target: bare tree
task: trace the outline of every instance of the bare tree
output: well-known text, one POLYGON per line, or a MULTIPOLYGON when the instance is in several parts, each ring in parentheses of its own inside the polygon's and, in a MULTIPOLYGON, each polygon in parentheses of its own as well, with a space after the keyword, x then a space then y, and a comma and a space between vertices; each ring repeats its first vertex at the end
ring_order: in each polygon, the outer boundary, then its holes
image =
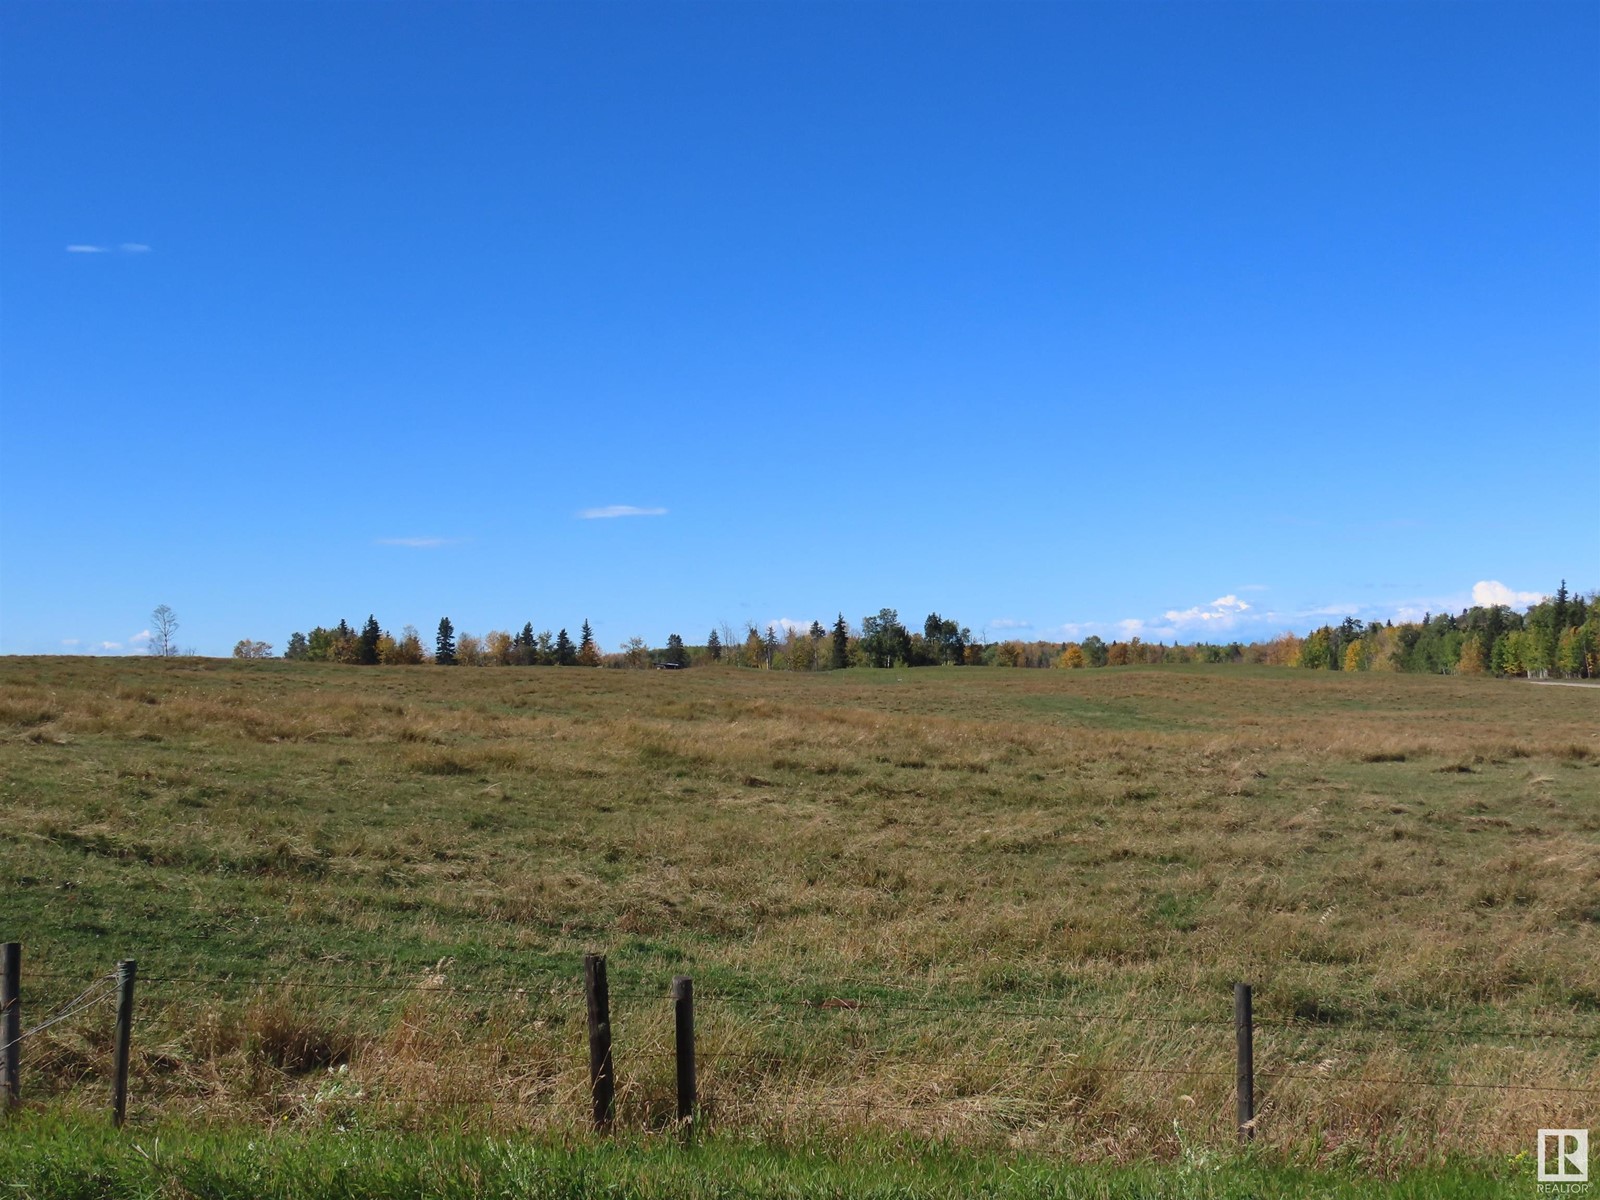
POLYGON ((176 613, 167 604, 161 604, 151 614, 152 628, 148 650, 152 655, 164 657, 174 656, 179 653, 174 637, 179 625, 176 613))

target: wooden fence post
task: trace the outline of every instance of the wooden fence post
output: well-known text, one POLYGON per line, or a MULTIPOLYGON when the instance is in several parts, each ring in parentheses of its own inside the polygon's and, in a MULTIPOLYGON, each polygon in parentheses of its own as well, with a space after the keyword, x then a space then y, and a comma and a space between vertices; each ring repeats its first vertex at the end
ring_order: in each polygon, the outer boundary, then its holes
POLYGON ((1234 990, 1234 1020, 1236 1039, 1236 1080, 1238 1137, 1242 1144, 1253 1140, 1255 1129, 1252 992, 1250 985, 1236 982, 1234 990))
POLYGON ((113 1125, 120 1128, 125 1121, 136 965, 135 959, 118 962, 117 971, 118 995, 117 1001, 114 1058, 113 1103, 113 1125))
POLYGON ((677 976, 673 981, 671 994, 674 1004, 677 1081, 677 1117, 686 1129, 691 1129, 697 1105, 697 1079, 695 1049, 693 987, 691 977, 677 976))
POLYGON ((20 1104, 20 1052, 21 1028, 20 975, 21 943, 9 942, 0 947, 0 1012, 4 1013, 0 1025, 0 1045, 4 1045, 3 1064, 0 1068, 0 1084, 3 1088, 5 1108, 12 1108, 20 1104))
POLYGON ((606 961, 604 955, 586 954, 584 960, 584 976, 588 1024, 593 1123, 597 1131, 607 1132, 611 1129, 614 1116, 615 1075, 612 1053, 608 986, 606 972, 606 961))

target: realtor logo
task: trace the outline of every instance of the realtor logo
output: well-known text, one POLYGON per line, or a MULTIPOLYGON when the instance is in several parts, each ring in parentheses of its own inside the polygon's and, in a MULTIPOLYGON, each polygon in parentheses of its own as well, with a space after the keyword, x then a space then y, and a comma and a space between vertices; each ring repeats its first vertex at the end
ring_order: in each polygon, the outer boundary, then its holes
POLYGON ((1557 1183, 1588 1183, 1588 1129, 1539 1129, 1538 1134, 1538 1181, 1557 1183))

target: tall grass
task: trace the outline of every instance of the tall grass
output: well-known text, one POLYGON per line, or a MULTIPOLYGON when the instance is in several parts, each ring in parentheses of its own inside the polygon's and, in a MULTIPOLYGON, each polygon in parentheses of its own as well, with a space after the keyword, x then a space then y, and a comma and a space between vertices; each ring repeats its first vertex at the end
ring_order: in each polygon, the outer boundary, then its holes
MULTIPOLYGON (((1257 985, 1262 1149, 1290 1160, 1378 1167, 1520 1152, 1538 1127, 1582 1125, 1594 1094, 1536 1088, 1599 1089, 1600 728, 1592 693, 1491 680, 1229 669, 791 673, 333 668, 279 663, 0 660, 0 758, 5 799, 2 936, 25 942, 25 1004, 37 1013, 125 956, 141 961, 135 1111, 315 1129, 417 1130, 449 1121, 486 1132, 577 1133, 585 1083, 579 956, 607 951, 615 988, 623 1125, 648 1130, 671 1120, 669 978, 691 972, 701 999, 708 1125, 784 1138, 877 1132, 1114 1162, 1232 1148, 1230 985, 1257 985)), ((29 1040, 25 1084, 31 1096, 94 1107, 110 1049, 103 1011, 29 1040)))

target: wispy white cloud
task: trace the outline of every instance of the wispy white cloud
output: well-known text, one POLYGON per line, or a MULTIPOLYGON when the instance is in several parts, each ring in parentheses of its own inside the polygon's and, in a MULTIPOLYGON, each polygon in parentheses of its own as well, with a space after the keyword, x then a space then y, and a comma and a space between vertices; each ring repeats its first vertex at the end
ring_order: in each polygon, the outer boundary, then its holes
POLYGON ((387 537, 375 539, 375 544, 379 545, 419 549, 431 549, 453 544, 460 539, 431 536, 413 536, 411 537, 387 537))
POLYGON ((1033 628, 1033 623, 1027 620, 1011 618, 999 618, 988 621, 988 628, 1002 631, 1009 630, 1024 630, 1033 628))
POLYGON ((1196 606, 1183 610, 1168 610, 1164 615, 1167 622, 1176 627, 1197 626, 1225 629, 1233 626, 1252 606, 1233 593, 1218 598, 1207 605, 1196 606))
POLYGON ((141 254, 150 252, 151 248, 148 244, 132 242, 125 242, 120 244, 120 249, 123 253, 136 254, 141 254))
POLYGON ((67 647, 75 647, 80 645, 80 639, 74 638, 65 638, 67 639, 62 639, 60 644, 67 647))
POLYGON ((70 244, 65 247, 66 252, 77 254, 99 254, 108 252, 108 247, 90 244, 70 244))
POLYGON ((1501 606, 1522 607, 1534 605, 1545 599, 1545 593, 1526 591, 1516 591, 1495 580, 1486 580, 1474 583, 1471 594, 1474 605, 1488 607, 1497 605, 1501 606))
POLYGON ((132 636, 128 639, 130 643, 137 644, 148 643, 151 639, 153 635, 152 631, 146 629, 132 636))
POLYGON ((102 650, 117 650, 122 649, 121 643, 105 641, 94 644, 94 648, 102 650))
POLYGON ((589 520, 628 517, 654 517, 667 515, 668 509, 661 507, 640 507, 629 505, 610 505, 599 507, 582 509, 576 514, 579 519, 589 520))
POLYGON ((808 620, 798 620, 785 617, 780 617, 769 623, 787 632, 791 631, 802 634, 809 632, 812 622, 808 620))

